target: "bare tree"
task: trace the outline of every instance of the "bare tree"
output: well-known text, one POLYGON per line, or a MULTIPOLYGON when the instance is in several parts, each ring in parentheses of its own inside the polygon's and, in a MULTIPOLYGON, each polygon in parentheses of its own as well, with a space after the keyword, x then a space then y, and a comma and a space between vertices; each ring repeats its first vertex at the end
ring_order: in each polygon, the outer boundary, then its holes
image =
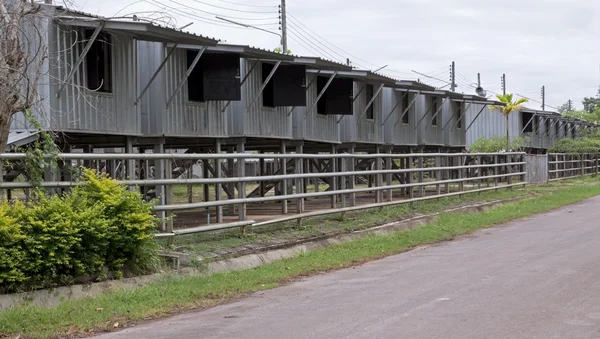
POLYGON ((34 105, 40 100, 38 96, 38 85, 42 72, 43 65, 47 57, 47 48, 43 43, 41 34, 35 24, 34 16, 41 14, 41 7, 32 0, 0 0, 0 152, 5 152, 10 130, 11 117, 18 112, 29 112, 34 105), (28 27, 35 33, 36 37, 26 34, 24 27, 28 27), (37 48, 33 49, 30 39, 34 38, 40 39, 36 42, 37 48))

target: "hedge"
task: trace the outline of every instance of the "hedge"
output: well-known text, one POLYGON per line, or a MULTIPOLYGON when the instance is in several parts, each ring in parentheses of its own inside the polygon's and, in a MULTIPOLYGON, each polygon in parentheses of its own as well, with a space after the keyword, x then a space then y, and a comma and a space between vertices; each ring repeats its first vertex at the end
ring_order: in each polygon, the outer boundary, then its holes
MULTIPOLYGON (((469 151, 472 153, 495 153, 503 151, 506 151, 507 142, 506 141, 506 137, 498 136, 487 139, 482 137, 478 139, 470 146, 469 151)), ((526 138, 520 137, 515 137, 510 139, 509 146, 509 151, 513 151, 517 152, 522 151, 525 147, 528 141, 526 138)))
POLYGON ((30 290, 72 284, 79 278, 98 279, 106 278, 109 273, 119 277, 125 272, 138 273, 151 270, 156 262, 156 254, 154 236, 157 220, 153 214, 151 205, 143 201, 139 193, 130 191, 107 177, 85 169, 83 175, 81 184, 70 191, 61 195, 47 196, 41 193, 36 201, 25 204, 21 202, 3 202, 0 206, 0 292, 4 293, 30 290))

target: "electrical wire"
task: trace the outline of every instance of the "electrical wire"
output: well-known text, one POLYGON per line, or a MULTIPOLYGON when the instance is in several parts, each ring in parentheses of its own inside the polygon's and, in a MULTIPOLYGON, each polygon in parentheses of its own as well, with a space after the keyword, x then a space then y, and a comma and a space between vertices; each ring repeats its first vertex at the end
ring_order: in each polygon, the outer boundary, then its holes
POLYGON ((207 6, 213 7, 226 10, 239 12, 246 13, 265 14, 277 13, 277 11, 257 11, 241 10, 229 8, 227 7, 219 6, 207 3, 203 1, 197 0, 191 0, 197 3, 203 4, 207 6))
POLYGON ((290 34, 290 38, 310 52, 316 54, 313 56, 319 56, 319 53, 314 51, 311 47, 305 44, 305 42, 302 42, 302 40, 298 38, 293 34, 290 34))
MULTIPOLYGON (((320 41, 316 40, 312 40, 313 42, 311 44, 314 48, 318 50, 324 55, 333 60, 340 62, 345 62, 346 58, 342 55, 338 53, 333 54, 326 51, 322 48, 317 45, 317 43, 322 46, 324 46, 320 41)), ((305 33, 307 31, 299 30, 296 25, 289 22, 288 29, 289 32, 294 32, 297 36, 299 35, 311 42, 311 36, 305 33)))
POLYGON ((262 18, 256 18, 240 17, 230 16, 222 14, 206 11, 184 4, 181 3, 174 0, 168 0, 171 2, 183 7, 187 8, 191 10, 200 12, 212 15, 225 17, 234 19, 243 20, 259 20, 263 21, 272 20, 276 20, 280 19, 278 17, 262 18))
POLYGON ((307 30, 311 32, 319 38, 333 47, 355 59, 360 61, 364 63, 375 67, 379 67, 380 66, 371 63, 356 56, 351 54, 330 42, 325 39, 317 33, 312 30, 306 25, 304 24, 298 19, 294 16, 288 11, 287 12, 288 19, 290 19, 294 20, 299 24, 306 28, 307 30))
POLYGON ((143 0, 147 3, 157 7, 165 11, 169 10, 177 13, 177 15, 193 20, 197 20, 205 23, 217 26, 238 29, 246 29, 246 28, 238 26, 233 25, 229 25, 217 20, 203 17, 195 14, 192 14, 187 11, 182 10, 175 7, 169 6, 159 2, 155 0, 143 0))
POLYGON ((252 5, 239 3, 230 1, 222 0, 217 0, 224 3, 226 3, 241 6, 251 7, 260 8, 273 8, 273 7, 277 8, 277 6, 273 5, 252 5))

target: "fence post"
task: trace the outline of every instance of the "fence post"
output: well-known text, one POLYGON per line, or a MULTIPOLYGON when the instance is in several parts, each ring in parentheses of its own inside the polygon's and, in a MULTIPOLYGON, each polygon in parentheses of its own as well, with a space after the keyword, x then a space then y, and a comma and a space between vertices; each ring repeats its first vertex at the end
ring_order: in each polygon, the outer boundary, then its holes
MULTIPOLYGON (((341 158, 339 162, 340 166, 340 172, 345 174, 346 170, 347 160, 348 160, 345 155, 343 158, 341 158)), ((342 174, 339 178, 340 187, 338 188, 341 190, 345 190, 347 185, 346 184, 346 176, 342 174)), ((341 208, 345 208, 346 206, 346 193, 340 195, 340 198, 341 208)))
POLYGON ((585 161, 584 163, 585 156, 586 155, 582 154, 579 156, 580 160, 581 172, 581 176, 585 176, 585 161))
MULTIPOLYGON (((281 173, 283 176, 287 175, 287 159, 285 158, 281 158, 280 161, 281 173)), ((283 179, 280 184, 281 185, 280 189, 283 196, 286 196, 288 193, 288 183, 286 179, 283 179)), ((281 203, 282 214, 287 214, 288 212, 288 200, 282 200, 281 203)), ((281 142, 280 148, 280 152, 282 155, 286 154, 286 143, 283 139, 281 142)))
MULTIPOLYGON (((457 156, 458 160, 457 164, 458 166, 457 175, 458 179, 463 179, 464 177, 464 173, 462 168, 459 168, 463 166, 463 156, 457 156)), ((458 186, 460 192, 464 191, 464 181, 459 181, 458 186)))
MULTIPOLYGON (((241 178, 245 177, 245 162, 246 164, 245 158, 240 157, 238 160, 237 177, 241 178)), ((247 207, 246 203, 241 203, 238 207, 238 215, 239 221, 246 221, 246 211, 247 207)), ((246 199, 246 182, 238 182, 238 199, 246 199)), ((241 154, 245 153, 245 146, 244 142, 239 142, 236 147, 237 154, 241 154)))
MULTIPOLYGON (((508 175, 507 179, 507 183, 508 185, 512 185, 512 164, 511 166, 512 161, 512 157, 511 155, 507 155, 506 159, 507 167, 507 175, 508 175)), ((512 189, 511 187, 510 189, 512 189)))
MULTIPOLYGON (((297 145, 296 149, 295 170, 296 174, 303 174, 303 164, 304 162, 302 157, 303 155, 303 145, 297 145)), ((303 179, 299 178, 295 180, 296 194, 300 194, 303 193, 303 179)), ((297 205, 297 213, 304 213, 304 198, 299 198, 296 203, 297 205)))
MULTIPOLYGON (((414 181, 413 174, 413 173, 414 172, 410 171, 408 173, 407 180, 408 178, 407 183, 410 185, 408 189, 409 199, 413 199, 414 197, 414 188, 412 185, 414 181)), ((411 155, 408 159, 407 167, 409 170, 414 169, 413 168, 413 158, 411 155)))
MULTIPOLYGON (((221 178, 221 159, 215 159, 214 163, 215 169, 215 173, 214 178, 221 178)), ((215 186, 215 200, 219 202, 222 198, 222 186, 219 182, 215 186)), ((223 222, 223 206, 216 206, 216 222, 219 223, 223 222)), ((221 140, 216 138, 215 145, 215 154, 219 155, 221 152, 221 140)), ((193 171, 193 166, 189 169, 193 171)))
MULTIPOLYGON (((501 168, 497 166, 499 165, 499 159, 498 155, 494 155, 494 168, 493 170, 495 178, 494 179, 494 183, 495 187, 498 187, 499 183, 499 178, 496 176, 502 171, 498 170, 501 168)), ((497 192, 497 189, 496 190, 497 192)))
MULTIPOLYGON (((423 156, 419 156, 418 159, 418 168, 420 169, 417 176, 418 178, 418 183, 423 183, 424 179, 424 172, 421 170, 424 169, 424 160, 423 156)), ((421 197, 425 196, 425 186, 420 185, 419 188, 419 197, 421 197)), ((421 149, 420 152, 424 152, 421 149)))
MULTIPOLYGON (((439 170, 439 169, 435 171, 435 180, 437 181, 441 181, 442 175, 442 170, 439 170)), ((442 167, 441 164, 441 158, 440 156, 436 156, 435 159, 435 167, 440 168, 438 167, 442 167)), ((436 186, 436 193, 437 195, 441 195, 441 185, 438 183, 436 186)))
MULTIPOLYGON (((356 171, 356 163, 355 159, 352 157, 348 160, 345 161, 350 164, 350 166, 349 171, 353 171, 352 172, 356 171)), ((356 176, 350 176, 348 182, 349 180, 349 188, 351 189, 355 189, 356 183, 356 176)), ((356 204, 356 194, 351 192, 350 197, 350 206, 355 206, 356 204)), ((350 154, 355 154, 355 148, 353 144, 350 148, 350 154)))
MULTIPOLYGON (((388 156, 385 161, 385 169, 389 171, 390 170, 392 170, 392 163, 393 159, 392 158, 388 156)), ((392 173, 388 173, 386 176, 386 184, 387 186, 391 186, 393 181, 392 177, 392 173)), ((387 200, 389 201, 393 201, 393 197, 392 195, 393 193, 391 187, 387 192, 387 200)), ((393 154, 392 153, 391 149, 389 149, 385 152, 389 155, 393 154)))
MULTIPOLYGON (((376 146, 376 153, 377 155, 375 160, 376 164, 375 168, 377 172, 382 170, 382 158, 379 156, 381 152, 380 146, 376 146)), ((377 188, 379 188, 384 185, 383 184, 383 179, 382 181, 383 175, 379 173, 376 176, 376 182, 375 184, 377 188)), ((376 192, 375 201, 377 203, 381 203, 383 199, 382 200, 383 191, 378 189, 376 192)))
MULTIPOLYGON (((331 177, 330 180, 330 190, 334 192, 337 190, 337 186, 338 178, 336 177, 331 177)), ((337 160, 333 157, 330 161, 330 168, 332 173, 336 173, 337 172, 336 167, 337 169, 337 160)), ((337 208, 337 195, 331 195, 331 208, 333 209, 337 208)), ((335 146, 331 145, 332 149, 331 151, 332 155, 336 155, 336 151, 335 146)))

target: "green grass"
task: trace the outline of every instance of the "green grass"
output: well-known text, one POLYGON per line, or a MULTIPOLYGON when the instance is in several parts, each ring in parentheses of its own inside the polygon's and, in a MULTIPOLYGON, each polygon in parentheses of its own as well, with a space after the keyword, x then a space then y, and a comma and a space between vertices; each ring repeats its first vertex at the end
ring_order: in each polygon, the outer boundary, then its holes
POLYGON ((113 330, 117 321, 120 325, 167 315, 180 311, 210 306, 228 301, 252 292, 276 287, 295 278, 319 272, 343 268, 405 251, 416 246, 449 240, 457 236, 519 218, 547 211, 600 194, 600 183, 597 179, 581 181, 577 186, 546 185, 539 188, 545 191, 543 195, 496 207, 487 211, 475 214, 457 213, 444 213, 433 223, 414 229, 396 232, 386 236, 372 236, 283 260, 252 269, 212 275, 187 277, 171 276, 134 290, 113 291, 96 297, 64 302, 57 307, 45 308, 25 306, 0 312, 0 336, 21 334, 21 338, 43 338, 61 336, 68 334, 86 334, 96 331, 113 330))

